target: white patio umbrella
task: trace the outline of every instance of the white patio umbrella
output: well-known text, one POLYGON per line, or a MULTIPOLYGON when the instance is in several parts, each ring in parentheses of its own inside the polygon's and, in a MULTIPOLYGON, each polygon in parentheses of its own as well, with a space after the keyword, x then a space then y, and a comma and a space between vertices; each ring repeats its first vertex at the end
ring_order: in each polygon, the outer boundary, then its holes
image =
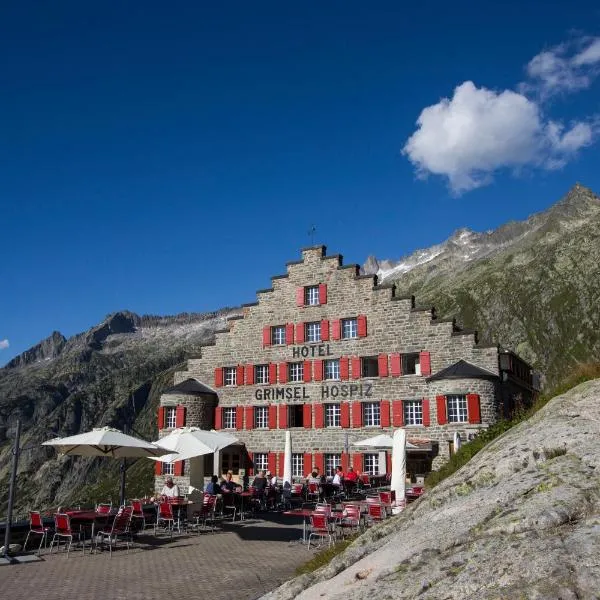
POLYGON ((462 441, 458 432, 454 432, 454 441, 453 439, 454 445, 454 451, 455 453, 460 449, 462 441))
POLYGON ((405 490, 406 468, 406 433, 404 429, 400 428, 394 432, 393 440, 392 461, 391 490, 395 491, 396 497, 396 507, 392 510, 398 514, 405 506, 405 490))
POLYGON ((284 463, 283 468, 283 484, 285 488, 286 482, 290 487, 292 482, 292 455, 291 436, 291 432, 286 429, 285 436, 284 463))
POLYGON ((181 460, 185 460, 217 452, 230 445, 240 443, 238 438, 229 434, 213 431, 205 430, 195 427, 185 427, 175 429, 168 435, 158 440, 154 443, 171 452, 158 457, 149 457, 161 462, 168 463, 181 460))
MULTIPOLYGON (((353 446, 367 447, 374 448, 393 448, 394 441, 392 437, 386 434, 380 434, 373 437, 358 441, 354 442, 353 446)), ((406 441, 405 446, 408 449, 416 449, 419 447, 406 441)))

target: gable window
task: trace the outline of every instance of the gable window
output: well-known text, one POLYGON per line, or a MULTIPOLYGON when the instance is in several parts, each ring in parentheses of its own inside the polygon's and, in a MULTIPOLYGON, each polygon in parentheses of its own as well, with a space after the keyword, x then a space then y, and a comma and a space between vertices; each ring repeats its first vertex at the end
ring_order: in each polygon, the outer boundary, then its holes
POLYGON ((293 382, 302 382, 304 374, 303 369, 304 365, 303 362, 297 362, 295 363, 288 363, 288 381, 293 382))
POLYGON ((317 342, 321 341, 321 324, 322 323, 318 322, 305 323, 305 338, 306 342, 317 342))
POLYGON ((296 405, 297 404, 288 406, 288 427, 303 427, 304 423, 304 405, 300 404, 296 405))
POLYGON ((358 336, 357 318, 349 318, 347 319, 342 319, 341 324, 341 337, 344 339, 348 339, 357 338, 358 336))
POLYGON ((271 345, 286 345, 286 334, 284 325, 280 325, 271 327, 271 345))
POLYGON ((341 419, 341 412, 340 403, 334 404, 325 404, 325 427, 341 427, 340 417, 341 419))
POLYGON ((340 380, 340 363, 339 359, 333 359, 331 360, 324 360, 324 378, 327 380, 340 380))
POLYGON ((255 365, 255 380, 256 384, 265 384, 269 383, 269 369, 268 365, 255 365))
POLYGON ((255 453, 253 457, 253 461, 255 470, 255 472, 262 471, 260 470, 266 471, 268 468, 268 453, 255 453))
POLYGON ((363 468, 365 473, 372 475, 379 475, 379 455, 376 453, 368 453, 363 455, 363 468))
POLYGON ((303 477, 304 473, 304 457, 302 453, 292 453, 292 477, 303 477))
POLYGON ((260 429, 262 428, 267 429, 268 427, 268 407, 264 406, 259 407, 254 407, 254 424, 255 428, 260 429))
POLYGON ((363 357, 361 360, 361 365, 362 377, 377 377, 379 374, 379 364, 377 356, 371 356, 369 357, 363 357))
POLYGON ((341 466, 341 454, 325 454, 324 458, 325 464, 325 476, 332 476, 335 474, 337 466, 341 466))
POLYGON ((402 355, 402 374, 405 375, 414 374, 419 375, 421 374, 420 363, 420 353, 407 353, 402 355))
POLYGON ((236 407, 225 407, 223 410, 223 427, 226 429, 236 429, 236 407))
POLYGON ((319 305, 320 303, 319 286, 318 285, 314 286, 307 286, 304 288, 305 298, 305 305, 313 306, 314 305, 319 305))
POLYGON ((380 426, 381 422, 380 417, 380 402, 366 402, 362 404, 363 414, 363 422, 364 426, 380 426))
POLYGON ((423 425, 422 400, 409 400, 407 401, 403 401, 403 411, 404 421, 405 425, 423 425))
POLYGON ((225 386, 235 386, 237 383, 237 371, 236 367, 224 367, 223 371, 224 375, 224 382, 225 386))
POLYGON ((447 405, 448 422, 467 422, 467 400, 466 395, 446 395, 447 405))
POLYGON ((165 423, 167 428, 176 428, 176 407, 165 407, 165 423))

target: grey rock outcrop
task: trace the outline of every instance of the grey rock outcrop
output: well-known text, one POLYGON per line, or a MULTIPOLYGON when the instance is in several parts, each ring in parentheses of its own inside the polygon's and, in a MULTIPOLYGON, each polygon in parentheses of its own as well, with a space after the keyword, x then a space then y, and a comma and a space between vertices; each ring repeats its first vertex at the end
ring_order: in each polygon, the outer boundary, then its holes
POLYGON ((406 509, 401 515, 373 528, 354 542, 345 552, 315 574, 298 577, 262 598, 270 600, 304 599, 351 600, 381 598, 466 599, 591 599, 600 597, 600 399, 600 379, 584 384, 553 400, 531 419, 510 430, 479 453, 463 468, 406 509))
POLYGON ((4 368, 16 368, 25 366, 37 362, 57 357, 65 346, 67 340, 60 332, 54 331, 51 335, 31 348, 27 350, 7 363, 4 368))

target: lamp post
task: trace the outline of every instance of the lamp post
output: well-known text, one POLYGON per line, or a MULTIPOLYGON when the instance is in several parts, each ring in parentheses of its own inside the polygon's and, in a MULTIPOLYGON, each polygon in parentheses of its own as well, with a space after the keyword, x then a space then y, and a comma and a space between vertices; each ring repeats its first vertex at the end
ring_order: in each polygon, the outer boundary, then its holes
POLYGON ((20 446, 21 420, 17 419, 15 438, 12 452, 13 456, 7 508, 7 517, 5 529, 5 536, 3 552, 3 558, 9 559, 10 529, 11 531, 12 515, 16 483, 17 471, 19 456, 21 451, 20 446))

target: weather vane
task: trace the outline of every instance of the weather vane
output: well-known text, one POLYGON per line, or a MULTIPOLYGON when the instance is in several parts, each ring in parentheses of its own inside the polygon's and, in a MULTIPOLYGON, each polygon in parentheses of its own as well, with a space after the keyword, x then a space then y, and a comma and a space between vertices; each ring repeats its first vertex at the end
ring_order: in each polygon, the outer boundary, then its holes
POLYGON ((310 238, 311 242, 311 246, 314 246, 314 237, 317 230, 315 226, 313 225, 311 225, 308 231, 308 234, 310 238))

